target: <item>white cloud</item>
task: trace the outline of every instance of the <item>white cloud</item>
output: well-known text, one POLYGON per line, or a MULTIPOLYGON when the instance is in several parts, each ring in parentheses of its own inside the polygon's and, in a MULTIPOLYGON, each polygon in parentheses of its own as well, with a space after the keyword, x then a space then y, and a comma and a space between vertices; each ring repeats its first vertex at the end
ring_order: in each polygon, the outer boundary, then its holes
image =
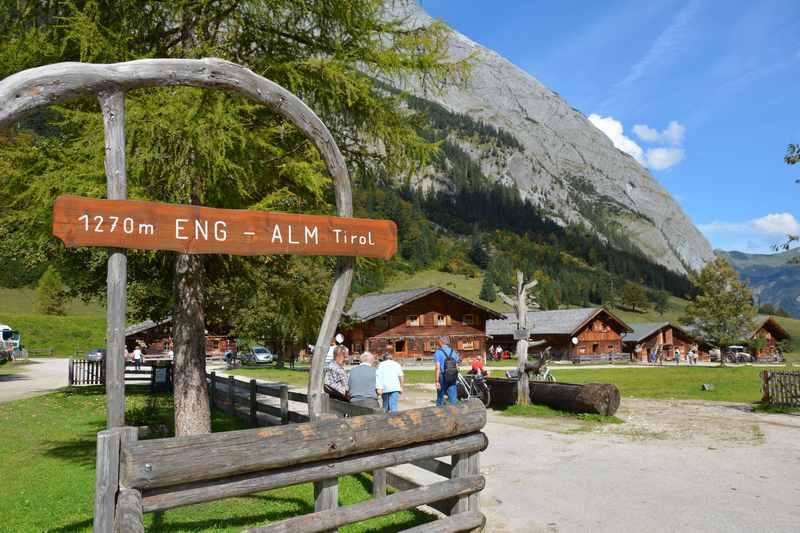
POLYGON ((657 148, 651 148, 646 151, 646 166, 654 170, 665 170, 681 162, 685 156, 685 151, 681 148, 669 148, 659 147, 657 148))
POLYGON ((593 113, 587 118, 591 123, 609 137, 615 147, 630 155, 641 164, 645 165, 644 153, 642 148, 634 141, 625 135, 622 123, 610 116, 606 117, 602 117, 593 113))
POLYGON ((636 135, 643 141, 654 144, 669 144, 673 146, 680 146, 683 142, 685 134, 685 126, 673 120, 668 125, 661 133, 645 124, 640 124, 634 125, 633 130, 636 135))
POLYGON ((784 212, 770 214, 743 222, 722 222, 716 221, 711 223, 698 225, 699 228, 713 244, 715 248, 720 248, 728 250, 735 250, 756 253, 771 253, 771 246, 784 242, 787 235, 800 235, 800 224, 793 214, 784 212))

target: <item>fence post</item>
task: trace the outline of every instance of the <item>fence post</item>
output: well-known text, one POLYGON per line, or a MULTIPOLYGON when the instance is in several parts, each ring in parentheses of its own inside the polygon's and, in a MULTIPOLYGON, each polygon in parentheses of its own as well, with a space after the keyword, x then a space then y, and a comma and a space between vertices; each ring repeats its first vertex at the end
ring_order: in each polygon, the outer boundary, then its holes
MULTIPOLYGON (((467 454, 457 454, 452 456, 452 468, 451 479, 455 479, 469 476, 469 459, 467 454)), ((463 496, 458 498, 450 513, 448 514, 452 515, 467 512, 469 509, 469 496, 463 496)))
POLYGON ((285 425, 289 423, 289 406, 288 385, 280 385, 280 400, 281 420, 281 424, 285 425))
MULTIPOLYGON (((337 477, 314 482, 315 512, 338 508, 338 477, 337 477)), ((336 415, 328 412, 322 412, 316 420, 320 421, 339 418, 336 415)), ((333 530, 334 531, 325 533, 334 533, 339 530, 333 530)), ((322 396, 327 397, 327 393, 322 396)))
POLYGON ((210 386, 209 390, 210 400, 210 404, 211 408, 216 407, 216 396, 215 392, 216 386, 216 377, 215 372, 212 371, 210 374, 210 386))
POLYGON ((104 430, 97 433, 96 452, 96 474, 93 529, 94 533, 104 533, 112 530, 114 518, 119 475, 119 456, 120 436, 118 431, 112 430, 104 430))
POLYGON ((373 477, 373 481, 372 488, 373 498, 381 498, 385 497, 386 493, 386 468, 381 468, 373 471, 372 475, 373 477))
POLYGON ((761 402, 766 404, 770 403, 769 378, 769 371, 765 370, 761 372, 762 382, 762 398, 761 402))
POLYGON ((228 377, 228 400, 230 404, 230 414, 234 416, 236 415, 235 396, 234 387, 235 389, 235 377, 232 375, 228 377))
POLYGON ((71 358, 69 359, 68 360, 68 383, 71 387, 74 383, 74 374, 73 359, 71 358))
POLYGON ((144 533, 143 516, 143 505, 141 492, 135 489, 121 489, 119 495, 117 513, 114 531, 120 533, 144 533))
POLYGON ((257 402, 257 385, 255 379, 250 379, 250 420, 253 427, 258 427, 257 402))
MULTIPOLYGON (((467 461, 468 464, 467 469, 468 470, 467 475, 473 476, 474 475, 480 475, 480 452, 474 452, 469 455, 467 461)), ((477 492, 472 494, 468 498, 468 506, 470 512, 480 512, 479 493, 477 492)))

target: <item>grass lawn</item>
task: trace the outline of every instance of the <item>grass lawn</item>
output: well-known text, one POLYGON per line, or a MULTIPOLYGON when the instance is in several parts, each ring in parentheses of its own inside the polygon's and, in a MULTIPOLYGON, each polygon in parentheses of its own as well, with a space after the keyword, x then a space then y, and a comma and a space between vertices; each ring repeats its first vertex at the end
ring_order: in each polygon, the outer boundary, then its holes
MULTIPOLYGON (((26 532, 50 531, 67 532, 92 531, 95 464, 95 434, 104 427, 105 396, 100 388, 83 388, 12 402, 0 404, 0 454, 3 458, 3 496, 0 500, 3 531, 26 532)), ((236 531, 296 515, 313 512, 313 488, 310 483, 277 490, 146 515, 145 526, 147 531, 175 532, 184 531, 236 531)), ((127 420, 132 425, 171 424, 171 397, 163 395, 153 397, 146 394, 146 389, 132 389, 127 396, 127 420)), ((428 516, 415 511, 407 511, 341 529, 348 532, 381 531, 398 531, 425 522, 428 516)), ((340 480, 340 504, 345 505, 371 498, 371 483, 368 476, 347 476, 340 480)), ((243 424, 215 411, 213 423, 214 432, 241 429, 243 424)))
POLYGON ((530 405, 526 406, 512 405, 502 410, 501 414, 505 416, 523 417, 544 418, 560 417, 561 418, 570 418, 590 423, 603 424, 620 424, 624 422, 615 416, 606 416, 588 413, 574 413, 553 409, 547 406, 541 405, 530 405))
POLYGON ((761 379, 759 374, 764 368, 752 367, 683 367, 591 369, 554 369, 553 373, 559 382, 584 383, 594 382, 615 384, 620 390, 622 396, 629 397, 661 399, 696 399, 743 402, 750 403, 761 400, 761 379), (700 386, 705 383, 714 384, 714 391, 702 391, 700 386))

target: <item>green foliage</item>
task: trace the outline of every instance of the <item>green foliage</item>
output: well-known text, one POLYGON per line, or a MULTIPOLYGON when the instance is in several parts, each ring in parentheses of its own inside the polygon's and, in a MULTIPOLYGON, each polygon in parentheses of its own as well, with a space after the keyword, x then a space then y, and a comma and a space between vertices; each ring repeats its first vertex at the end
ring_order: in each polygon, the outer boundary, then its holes
POLYGON ((36 298, 35 307, 37 312, 46 315, 64 315, 67 302, 66 293, 66 288, 60 276, 56 270, 50 267, 45 272, 40 279, 36 289, 36 298))
POLYGON ((649 301, 646 289, 642 285, 631 282, 625 282, 622 293, 622 304, 634 311, 641 309, 646 307, 649 301))
POLYGON ((469 257, 472 262, 482 269, 488 268, 490 260, 490 256, 480 238, 474 237, 469 252, 469 257))
POLYGON ((692 277, 698 293, 686 307, 685 324, 695 327, 698 334, 711 343, 724 349, 728 346, 742 341, 748 337, 753 328, 753 321, 756 311, 752 304, 752 294, 745 284, 741 282, 738 275, 724 258, 719 257, 706 265, 701 272, 692 277))
POLYGON ((663 315, 667 311, 669 304, 669 294, 667 291, 659 290, 654 290, 649 292, 649 299, 652 304, 654 309, 660 314, 658 315, 663 315))
POLYGON ((485 276, 481 288, 480 295, 479 295, 481 299, 490 302, 494 302, 497 298, 497 292, 493 281, 493 277, 491 271, 488 271, 485 276))
POLYGON ((796 144, 789 144, 784 159, 787 164, 792 165, 800 163, 800 145, 796 144))
MULTIPOLYGON (((81 0, 74 2, 25 3, 6 7, 0 16, 0 78, 25 68, 61 61, 113 62, 152 57, 219 57, 240 63, 295 92, 321 116, 335 137, 357 182, 368 185, 377 176, 408 175, 431 158, 437 147, 417 133, 422 116, 404 106, 403 95, 387 93, 374 77, 399 81, 412 75, 433 92, 466 76, 469 63, 445 61, 448 31, 442 23, 412 30, 390 17, 382 0, 301 2, 270 0, 204 2, 201 10, 194 2, 163 3, 150 0, 123 0, 112 5, 81 0)), ((328 175, 316 149, 292 126, 268 109, 226 92, 184 88, 131 91, 126 98, 128 193, 133 198, 234 208, 328 213, 333 199, 328 175)), ((0 209, 0 252, 14 258, 14 271, 33 270, 52 263, 65 278, 73 294, 102 295, 105 289, 106 252, 99 249, 66 250, 50 236, 53 198, 65 192, 100 198, 105 194, 102 122, 94 100, 81 99, 40 111, 0 136, 0 197, 6 199, 0 209)), ((172 274, 174 253, 130 252, 129 273, 134 318, 162 318, 173 306, 172 274)), ((224 320, 225 314, 209 295, 222 292, 236 282, 254 283, 279 263, 252 258, 209 256, 204 258, 209 320, 224 320)), ((436 256, 436 239, 431 228, 410 221, 402 230, 401 255, 413 265, 430 263, 436 256), (420 259, 413 251, 415 245, 423 252, 420 259)), ((402 205, 392 214, 405 224, 402 205)), ((14 276, 3 284, 24 283, 24 277, 14 276)))

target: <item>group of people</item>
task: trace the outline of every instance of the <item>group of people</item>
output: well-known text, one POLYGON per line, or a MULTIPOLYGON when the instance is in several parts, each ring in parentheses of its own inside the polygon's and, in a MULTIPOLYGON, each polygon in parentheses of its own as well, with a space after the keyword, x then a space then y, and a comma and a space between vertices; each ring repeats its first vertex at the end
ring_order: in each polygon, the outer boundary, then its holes
MULTIPOLYGON (((339 345, 333 349, 333 357, 326 367, 324 382, 325 390, 335 398, 373 409, 379 409, 379 400, 385 412, 398 412, 399 397, 403 393, 404 377, 402 366, 393 357, 390 345, 382 355, 380 363, 376 365, 376 356, 368 351, 361 354, 360 364, 351 369, 348 375, 344 367, 349 352, 347 347, 339 345)), ((450 345, 449 337, 443 336, 437 339, 437 349, 434 355, 435 388, 437 392, 436 405, 440 406, 445 404, 445 397, 450 404, 456 404, 458 400, 457 385, 460 359, 458 353, 450 345)), ((476 364, 474 360, 472 372, 486 373, 480 358, 476 364)))
POLYGON ((502 360, 503 358, 504 351, 502 347, 498 345, 496 346, 493 345, 489 347, 487 354, 488 359, 493 360, 502 360))
MULTIPOLYGON (((655 346, 648 352, 648 362, 652 365, 663 365, 664 360, 675 360, 676 365, 680 365, 681 355, 681 351, 676 347, 671 354, 660 348, 660 347, 655 346)), ((691 347, 686 354, 686 360, 689 365, 696 365, 698 360, 698 353, 696 347, 691 347)))

